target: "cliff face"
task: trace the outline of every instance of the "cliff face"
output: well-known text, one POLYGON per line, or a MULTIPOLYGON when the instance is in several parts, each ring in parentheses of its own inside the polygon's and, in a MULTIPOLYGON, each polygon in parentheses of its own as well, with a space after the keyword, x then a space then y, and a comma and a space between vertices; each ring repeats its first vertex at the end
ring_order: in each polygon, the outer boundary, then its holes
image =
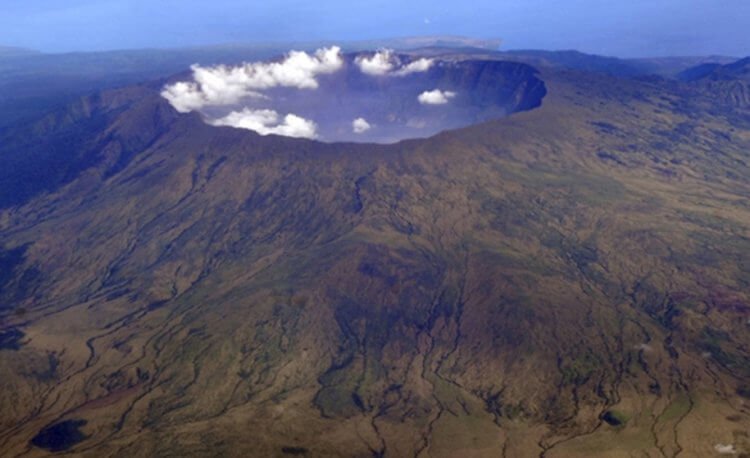
POLYGON ((750 125, 740 110, 723 110, 710 94, 660 80, 638 81, 564 70, 536 74, 527 66, 470 62, 462 73, 436 68, 435 82, 473 88, 478 102, 505 103, 510 111, 538 108, 428 138, 389 145, 325 143, 209 126, 196 114, 178 115, 149 86, 115 91, 82 101, 68 112, 29 127, 28 136, 7 138, 1 160, 17 160, 25 151, 24 168, 47 179, 0 209, 0 411, 0 450, 6 455, 65 450, 93 456, 175 455, 448 456, 562 456, 611 453, 715 454, 715 445, 732 443, 740 453, 746 450, 748 382, 750 239, 750 125))

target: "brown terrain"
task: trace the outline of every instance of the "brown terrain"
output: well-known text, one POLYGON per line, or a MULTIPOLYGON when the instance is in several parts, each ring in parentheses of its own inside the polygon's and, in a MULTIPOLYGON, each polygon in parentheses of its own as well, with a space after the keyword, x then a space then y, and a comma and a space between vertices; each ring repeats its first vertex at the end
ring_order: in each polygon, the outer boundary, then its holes
POLYGON ((0 259, 0 456, 38 457, 56 452, 85 457, 129 456, 701 457, 750 452, 750 107, 742 60, 690 82, 648 77, 628 78, 540 65, 547 93, 540 108, 423 139, 384 145, 315 142, 205 125, 198 114, 178 114, 159 95, 159 85, 135 86, 94 95, 40 121, 3 132, 0 147, 0 259))

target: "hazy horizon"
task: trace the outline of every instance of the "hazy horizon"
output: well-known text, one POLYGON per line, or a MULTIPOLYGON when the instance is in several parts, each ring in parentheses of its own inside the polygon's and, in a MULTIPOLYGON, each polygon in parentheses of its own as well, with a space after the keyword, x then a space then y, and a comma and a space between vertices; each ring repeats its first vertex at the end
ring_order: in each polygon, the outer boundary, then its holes
POLYGON ((395 37, 452 35, 502 40, 501 50, 523 49, 576 50, 588 53, 624 57, 688 56, 707 55, 745 56, 750 54, 750 41, 741 39, 746 33, 746 20, 750 15, 750 1, 725 0, 719 5, 711 0, 686 0, 636 1, 615 5, 594 0, 513 0, 500 3, 481 0, 470 5, 420 0, 406 4, 387 0, 355 6, 338 0, 312 4, 298 0, 283 0, 271 3, 253 4, 236 0, 186 1, 167 0, 155 5, 144 0, 118 1, 71 0, 62 6, 51 0, 43 0, 33 3, 9 0, 0 19, 0 46, 22 47, 50 53, 155 48, 195 47, 253 43, 335 41, 347 42, 395 37))

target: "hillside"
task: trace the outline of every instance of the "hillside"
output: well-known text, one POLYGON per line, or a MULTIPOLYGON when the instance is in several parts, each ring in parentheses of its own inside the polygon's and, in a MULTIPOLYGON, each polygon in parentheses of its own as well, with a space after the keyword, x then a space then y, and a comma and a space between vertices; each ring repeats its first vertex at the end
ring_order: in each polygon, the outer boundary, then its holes
POLYGON ((547 93, 539 108, 427 138, 386 145, 316 142, 206 125, 197 113, 179 114, 159 95, 160 85, 135 86, 89 97, 36 123, 6 130, 0 146, 1 164, 20 164, 39 186, 22 187, 9 172, 0 179, 0 372, 0 455, 34 457, 65 450, 84 456, 591 456, 712 456, 722 451, 750 454, 750 296, 750 117, 746 105, 726 105, 708 85, 655 79, 631 79, 554 67, 538 68, 547 93))

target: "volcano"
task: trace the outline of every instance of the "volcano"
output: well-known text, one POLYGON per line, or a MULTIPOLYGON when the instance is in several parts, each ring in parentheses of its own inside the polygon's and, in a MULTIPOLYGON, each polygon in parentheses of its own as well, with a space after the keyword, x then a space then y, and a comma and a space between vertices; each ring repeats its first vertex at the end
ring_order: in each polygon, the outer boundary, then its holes
MULTIPOLYGON (((535 456, 712 456, 719 453, 749 453, 750 389, 750 116, 745 105, 717 96, 714 83, 617 76, 556 66, 534 66, 446 51, 425 70, 399 76, 363 74, 350 54, 337 71, 315 75, 316 88, 270 87, 221 102, 194 84, 193 106, 176 108, 163 92, 179 82, 190 83, 190 74, 90 95, 60 111, 0 132, 0 451, 3 456, 42 456, 57 451, 84 456, 535 456), (276 111, 276 128, 288 113, 317 123, 316 140, 217 124, 231 113, 246 109, 276 111)), ((412 53, 387 71, 396 72, 426 57, 412 53)), ((721 71, 723 88, 733 73, 721 71)))

